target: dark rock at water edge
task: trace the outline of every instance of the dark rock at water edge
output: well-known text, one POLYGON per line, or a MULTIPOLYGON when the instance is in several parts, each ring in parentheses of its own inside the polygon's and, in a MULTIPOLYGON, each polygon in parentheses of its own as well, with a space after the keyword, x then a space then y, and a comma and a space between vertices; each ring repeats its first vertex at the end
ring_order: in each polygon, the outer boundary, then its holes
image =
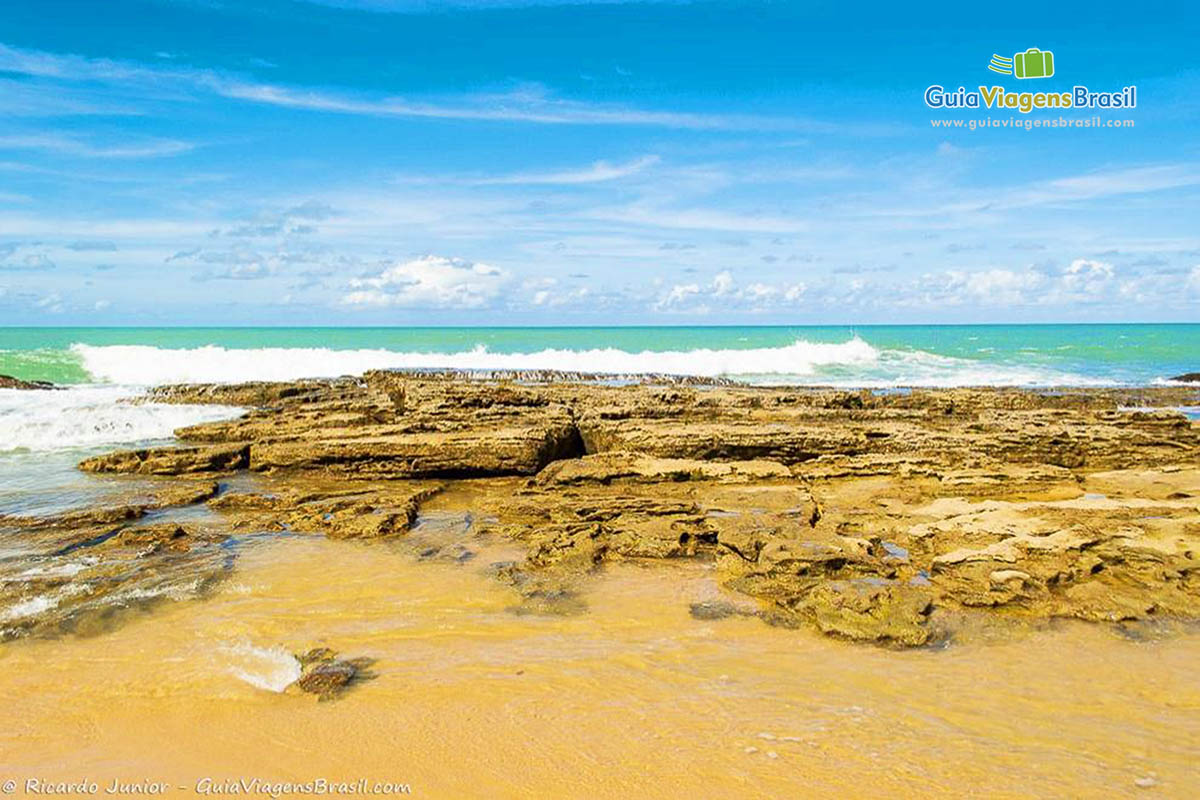
POLYGON ((368 658, 340 659, 334 650, 321 646, 295 656, 302 669, 301 675, 293 685, 302 692, 317 695, 319 700, 324 701, 335 699, 344 691, 355 683, 375 677, 369 670, 374 661, 368 658))
POLYGON ((28 381, 7 375, 0 375, 0 389, 35 390, 46 390, 59 388, 50 382, 44 381, 28 381))

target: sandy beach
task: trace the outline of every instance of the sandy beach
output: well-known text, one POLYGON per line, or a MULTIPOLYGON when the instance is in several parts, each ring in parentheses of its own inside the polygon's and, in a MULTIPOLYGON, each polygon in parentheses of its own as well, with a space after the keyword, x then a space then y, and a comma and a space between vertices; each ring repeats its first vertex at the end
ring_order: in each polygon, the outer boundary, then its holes
POLYGON ((210 794, 236 780, 368 782, 433 796, 622 796, 778 796, 796 788, 842 795, 1118 796, 1156 788, 1177 797, 1192 793, 1200 686, 1187 666, 1197 656, 1200 430, 1176 408, 1196 405, 1198 389, 852 391, 731 386, 722 381, 532 373, 480 376, 379 371, 337 380, 160 387, 138 402, 242 407, 243 416, 179 429, 175 444, 95 456, 78 465, 91 484, 88 503, 54 513, 7 516, 3 590, 4 753, 14 772, 185 786, 210 794))

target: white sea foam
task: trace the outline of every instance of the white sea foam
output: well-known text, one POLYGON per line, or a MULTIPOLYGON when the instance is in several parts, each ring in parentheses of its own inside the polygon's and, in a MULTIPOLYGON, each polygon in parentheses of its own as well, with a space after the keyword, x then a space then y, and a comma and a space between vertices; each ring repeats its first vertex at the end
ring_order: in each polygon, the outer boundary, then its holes
POLYGON ((19 574, 18 578, 43 578, 72 577, 99 563, 99 559, 92 556, 82 558, 76 562, 70 562, 44 567, 40 566, 30 568, 19 574))
POLYGON ((360 374, 368 369, 389 368, 491 370, 554 370, 621 374, 656 373, 713 377, 723 376, 775 384, 812 384, 863 387, 999 385, 1090 385, 1104 381, 1048 368, 949 357, 918 350, 880 350, 857 336, 840 343, 827 343, 798 340, 786 346, 744 349, 707 349, 632 352, 613 348, 549 349, 525 353, 497 353, 479 345, 469 350, 450 353, 397 351, 382 349, 273 348, 237 349, 209 346, 186 349, 167 349, 141 345, 99 346, 76 344, 71 347, 95 380, 127 384, 158 385, 169 383, 286 380, 360 374))
POLYGON ((756 373, 810 374, 822 364, 871 364, 879 353, 863 339, 855 338, 841 343, 815 343, 800 341, 778 348, 630 352, 611 348, 578 350, 548 349, 530 353, 496 353, 481 345, 470 350, 451 353, 393 351, 384 349, 335 350, 320 348, 227 349, 216 345, 176 351, 148 346, 96 346, 76 344, 71 347, 82 359, 85 369, 97 380, 124 383, 236 382, 250 380, 286 380, 307 377, 336 377, 381 368, 423 368, 523 370, 541 369, 613 373, 661 373, 711 376, 756 373))
POLYGON ((170 583, 151 588, 137 588, 129 590, 121 595, 122 599, 139 600, 152 600, 164 597, 176 601, 190 600, 196 597, 202 583, 198 578, 180 585, 170 583))
POLYGON ((233 418, 242 413, 240 409, 222 406, 151 404, 135 404, 127 401, 141 392, 134 387, 106 386, 102 387, 75 387, 54 391, 0 390, 0 452, 19 450, 45 451, 66 448, 137 442, 170 437, 176 428, 208 421, 233 418))
POLYGON ((39 595, 27 600, 21 601, 0 612, 0 621, 12 621, 40 613, 55 608, 59 602, 58 598, 47 595, 39 595))
POLYGON ((257 688, 274 692, 281 692, 298 679, 301 674, 301 666, 296 658, 281 647, 264 648, 244 642, 221 647, 220 651, 228 661, 228 669, 236 677, 257 688))

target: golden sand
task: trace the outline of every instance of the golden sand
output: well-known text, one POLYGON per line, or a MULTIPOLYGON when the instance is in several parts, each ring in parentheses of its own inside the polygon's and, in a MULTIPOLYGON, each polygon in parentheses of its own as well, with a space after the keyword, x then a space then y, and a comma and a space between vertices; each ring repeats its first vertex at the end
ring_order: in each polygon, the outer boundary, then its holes
POLYGON ((244 544, 235 574, 207 600, 168 603, 100 637, 13 641, 0 647, 0 749, 3 778, 55 780, 166 781, 177 796, 191 796, 202 779, 331 780, 408 783, 414 796, 446 798, 869 797, 1118 797, 1148 792, 1174 797, 1200 796, 1200 635, 1184 634, 1157 641, 1131 641, 1102 626, 1062 623, 929 649, 901 651, 845 643, 805 630, 778 629, 744 617, 705 622, 689 617, 688 603, 719 596, 710 564, 610 564, 588 587, 588 612, 562 618, 512 614, 518 595, 485 574, 487 563, 511 556, 502 544, 487 545, 467 564, 423 562, 407 547, 302 536, 267 538, 244 544), (376 660, 376 676, 329 703, 264 687, 287 679, 288 653, 323 644, 376 660))

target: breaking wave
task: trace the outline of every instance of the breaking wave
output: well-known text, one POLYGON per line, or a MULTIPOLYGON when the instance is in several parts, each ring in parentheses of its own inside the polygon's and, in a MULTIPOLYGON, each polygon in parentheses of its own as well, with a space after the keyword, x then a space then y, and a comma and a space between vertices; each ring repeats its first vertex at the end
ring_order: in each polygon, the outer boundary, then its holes
POLYGON ((176 405, 127 402, 140 391, 135 388, 107 386, 103 387, 74 387, 53 391, 0 390, 0 452, 21 450, 38 451, 138 442, 171 437, 175 429, 199 423, 232 418, 242 414, 241 409, 222 406, 176 405))
POLYGON ((356 375, 371 369, 549 370, 618 374, 651 373, 733 378, 757 383, 867 387, 993 385, 1089 385, 1099 380, 1046 368, 954 358, 917 350, 880 350, 857 336, 837 344, 801 340, 779 347, 739 349, 644 350, 635 352, 612 348, 548 349, 523 353, 493 352, 482 345, 456 352, 414 352, 383 349, 273 348, 235 349, 212 345, 178 350, 141 345, 97 346, 77 343, 70 347, 94 381, 138 385, 197 382, 236 382, 254 380, 285 380, 356 375))

